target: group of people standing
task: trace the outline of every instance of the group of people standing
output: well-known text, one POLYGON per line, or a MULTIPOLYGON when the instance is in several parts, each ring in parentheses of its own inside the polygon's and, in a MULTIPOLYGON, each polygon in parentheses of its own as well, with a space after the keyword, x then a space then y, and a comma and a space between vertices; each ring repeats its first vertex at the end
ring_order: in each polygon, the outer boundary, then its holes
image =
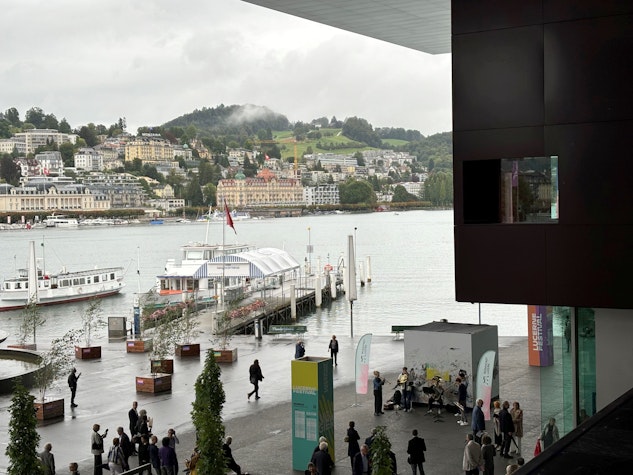
POLYGON ((114 475, 120 474, 130 468, 129 460, 131 456, 138 455, 138 466, 150 463, 156 475, 175 475, 178 471, 178 461, 175 448, 179 441, 174 429, 170 428, 160 442, 160 448, 158 437, 152 434, 152 419, 148 417, 145 410, 138 410, 138 403, 134 401, 128 413, 130 435, 127 434, 122 426, 117 427, 117 436, 112 439, 112 444, 107 453, 107 460, 103 462, 103 455, 105 451, 104 441, 109 433, 107 428, 103 434, 99 433, 101 428, 99 424, 93 424, 91 439, 91 452, 94 458, 94 475, 102 475, 104 468, 114 475))

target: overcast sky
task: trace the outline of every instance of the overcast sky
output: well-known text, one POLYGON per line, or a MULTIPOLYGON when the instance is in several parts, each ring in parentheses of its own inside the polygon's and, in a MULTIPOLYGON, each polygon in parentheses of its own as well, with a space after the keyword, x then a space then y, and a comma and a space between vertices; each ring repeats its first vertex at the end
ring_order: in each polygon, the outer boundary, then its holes
POLYGON ((235 104, 252 104, 266 106, 293 121, 335 116, 340 120, 353 116, 365 118, 375 127, 401 127, 418 130, 425 135, 451 130, 451 55, 429 55, 273 11, 236 0, 109 0, 105 1, 69 0, 3 0, 0 18, 0 111, 16 106, 23 120, 26 111, 34 106, 67 120, 73 128, 91 122, 111 125, 121 116, 127 119, 128 131, 135 132, 139 126, 160 124, 196 109, 235 104))

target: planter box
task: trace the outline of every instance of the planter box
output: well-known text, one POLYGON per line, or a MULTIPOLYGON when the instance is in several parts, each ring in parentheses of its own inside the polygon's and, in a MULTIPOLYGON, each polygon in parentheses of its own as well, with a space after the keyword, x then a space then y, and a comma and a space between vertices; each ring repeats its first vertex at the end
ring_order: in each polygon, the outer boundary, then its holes
POLYGON ((13 345, 7 345, 7 348, 22 349, 36 351, 37 349, 37 345, 35 344, 17 344, 13 345))
POLYGON ((64 399, 62 397, 61 399, 47 400, 43 401, 45 402, 37 401, 34 402, 34 407, 36 411, 36 418, 39 420, 48 420, 64 416, 64 399))
POLYGON ((236 347, 232 349, 224 350, 213 350, 215 359, 219 363, 232 363, 238 359, 238 352, 236 347))
POLYGON ((126 347, 127 353, 143 353, 148 352, 152 350, 152 340, 148 339, 135 339, 131 340, 126 340, 126 347))
POLYGON ((80 359, 101 359, 101 346, 95 346, 85 347, 75 346, 75 358, 80 359))
POLYGON ((169 391, 171 391, 172 385, 172 376, 169 374, 155 374, 157 375, 143 376, 136 376, 136 392, 155 393, 159 393, 169 391))
POLYGON ((186 344, 182 345, 178 344, 176 346, 175 355, 182 357, 200 357, 200 344, 195 343, 193 344, 186 344))
POLYGON ((174 370, 173 362, 174 363, 173 359, 150 359, 150 370, 152 374, 162 373, 167 374, 173 374, 174 370))

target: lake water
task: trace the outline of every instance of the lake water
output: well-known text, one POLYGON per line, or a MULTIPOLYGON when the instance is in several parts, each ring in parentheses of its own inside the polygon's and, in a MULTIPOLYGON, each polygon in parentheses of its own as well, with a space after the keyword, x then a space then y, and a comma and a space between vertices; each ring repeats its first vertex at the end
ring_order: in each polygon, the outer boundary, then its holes
MULTIPOLYGON (((229 227, 225 231, 225 243, 246 243, 261 247, 285 248, 300 264, 310 260, 314 268, 330 262, 334 265, 346 252, 348 234, 356 237, 357 264, 371 258, 371 283, 358 288, 358 300, 353 304, 354 333, 390 334, 391 325, 422 324, 442 319, 454 322, 477 323, 479 319, 479 304, 455 302, 454 277, 453 211, 411 211, 362 214, 323 215, 294 218, 254 220, 235 222, 237 237, 229 227), (307 253, 308 242, 314 248, 311 260, 307 253)), ((14 276, 16 268, 26 267, 28 256, 28 241, 34 240, 39 259, 43 257, 48 271, 56 271, 65 266, 69 271, 98 266, 122 266, 127 269, 126 286, 121 295, 103 300, 104 316, 126 316, 131 318, 134 295, 139 289, 144 292, 155 285, 155 276, 162 272, 167 259, 180 257, 180 246, 192 242, 222 243, 222 224, 188 223, 166 223, 162 225, 137 225, 6 231, 0 232, 0 279, 14 276)), ((524 305, 481 304, 481 323, 498 325, 501 336, 527 336, 527 311, 524 305)), ((350 305, 343 297, 302 320, 310 333, 325 335, 333 333, 350 334, 350 305)), ((48 320, 38 331, 38 341, 46 341, 64 334, 69 328, 80 328, 81 314, 88 304, 77 303, 43 308, 43 316, 48 320)), ((9 334, 8 344, 15 341, 21 318, 21 311, 0 313, 0 328, 9 334)))

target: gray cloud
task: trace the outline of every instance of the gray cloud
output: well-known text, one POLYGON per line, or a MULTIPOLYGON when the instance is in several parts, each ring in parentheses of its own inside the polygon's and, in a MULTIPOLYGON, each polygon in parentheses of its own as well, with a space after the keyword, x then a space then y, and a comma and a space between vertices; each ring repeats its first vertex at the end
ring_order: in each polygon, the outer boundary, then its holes
POLYGON ((234 104, 258 104, 286 115, 292 121, 335 116, 340 119, 352 116, 364 117, 376 127, 389 126, 419 129, 424 135, 451 129, 450 55, 432 56, 264 9, 236 0, 190 0, 186 2, 113 0, 100 4, 78 0, 37 1, 33 0, 9 0, 0 19, 0 85, 0 110, 16 106, 22 115, 32 106, 37 106, 77 126, 91 122, 109 124, 125 116, 131 131, 142 125, 159 124, 198 108, 234 104))

